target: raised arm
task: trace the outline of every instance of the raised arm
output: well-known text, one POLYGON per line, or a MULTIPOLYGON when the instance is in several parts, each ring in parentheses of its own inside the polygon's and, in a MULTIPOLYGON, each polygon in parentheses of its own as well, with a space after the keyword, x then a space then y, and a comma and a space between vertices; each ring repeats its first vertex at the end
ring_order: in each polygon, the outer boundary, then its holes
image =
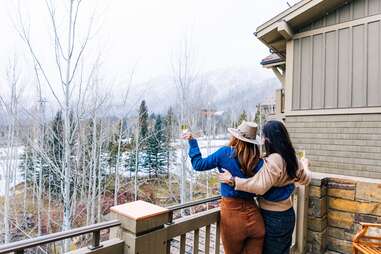
POLYGON ((189 156, 191 159, 192 167, 197 171, 204 171, 219 167, 219 160, 220 154, 222 151, 221 149, 212 154, 205 158, 202 158, 202 156, 196 139, 191 139, 188 141, 189 145, 189 156))

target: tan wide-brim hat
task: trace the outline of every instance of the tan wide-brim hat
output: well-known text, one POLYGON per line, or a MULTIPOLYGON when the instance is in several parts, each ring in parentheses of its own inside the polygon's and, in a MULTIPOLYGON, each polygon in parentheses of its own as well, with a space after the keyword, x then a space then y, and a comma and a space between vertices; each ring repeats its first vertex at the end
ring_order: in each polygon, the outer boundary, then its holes
POLYGON ((228 132, 233 136, 238 139, 243 141, 246 142, 258 145, 261 145, 261 139, 257 134, 258 127, 256 123, 254 122, 248 122, 244 121, 236 128, 228 128, 228 132))

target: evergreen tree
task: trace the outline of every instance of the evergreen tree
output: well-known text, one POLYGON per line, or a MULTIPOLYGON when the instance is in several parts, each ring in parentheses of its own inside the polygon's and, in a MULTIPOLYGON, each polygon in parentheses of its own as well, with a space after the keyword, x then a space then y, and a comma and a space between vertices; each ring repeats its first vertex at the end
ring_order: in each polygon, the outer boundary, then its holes
POLYGON ((130 173, 130 176, 132 172, 135 172, 136 166, 136 155, 133 150, 130 151, 128 151, 128 155, 127 156, 128 158, 126 162, 125 166, 130 173))
POLYGON ((61 111, 57 112, 51 124, 51 128, 53 133, 46 139, 47 145, 47 150, 49 157, 54 164, 55 166, 60 167, 61 164, 63 160, 63 144, 64 140, 63 133, 63 128, 64 124, 61 111))
MULTIPOLYGON (((51 126, 51 133, 44 138, 44 144, 39 144, 38 150, 33 150, 31 144, 26 144, 26 148, 24 153, 21 157, 20 169, 26 179, 31 182, 34 181, 39 182, 40 172, 42 169, 41 175, 44 189, 46 190, 50 188, 52 195, 57 198, 62 197, 61 193, 63 180, 62 178, 63 148, 63 124, 62 112, 58 111, 50 124, 51 126)), ((71 123, 72 129, 72 134, 74 137, 74 127, 71 123)), ((70 116, 71 121, 73 121, 73 113, 70 116)), ((72 149, 73 156, 76 149, 72 149)))
POLYGON ((43 175, 50 179, 51 188, 53 195, 59 195, 61 190, 61 167, 64 159, 64 155, 63 146, 64 140, 63 133, 64 123, 62 115, 62 111, 58 111, 55 116, 52 122, 51 121, 51 126, 52 134, 46 137, 46 152, 50 161, 49 163, 53 164, 55 169, 56 168, 60 170, 50 170, 54 167, 43 171, 43 175))
POLYGON ((135 160, 136 162, 135 145, 135 138, 136 138, 134 134, 130 134, 130 135, 123 143, 122 149, 121 149, 124 155, 122 158, 125 158, 121 161, 121 165, 125 168, 124 169, 130 173, 130 176, 132 176, 132 173, 135 172, 136 167, 135 160))
POLYGON ((120 152, 121 154, 126 151, 127 145, 125 141, 124 143, 125 137, 126 124, 123 125, 125 126, 121 126, 123 121, 124 122, 126 121, 120 120, 117 125, 111 136, 110 141, 108 145, 109 158, 108 160, 110 167, 115 167, 117 159, 119 145, 119 141, 120 131, 121 133, 121 143, 120 152))
POLYGON ((20 157, 20 163, 19 167, 22 175, 25 180, 30 183, 34 180, 36 176, 35 165, 34 155, 32 149, 32 148, 28 143, 25 147, 23 154, 20 157))
POLYGON ((135 157, 134 162, 135 160, 135 165, 137 164, 138 168, 140 168, 141 164, 144 168, 141 170, 145 171, 149 171, 148 167, 147 169, 148 162, 146 150, 147 150, 147 146, 149 131, 149 115, 148 108, 146 104, 145 100, 143 100, 140 105, 139 110, 138 120, 139 126, 138 133, 139 131, 138 140, 138 151, 134 152, 136 157, 136 152, 137 152, 137 158, 135 157), (136 163, 136 158, 138 162, 136 163))
POLYGON ((145 100, 143 100, 140 105, 139 112, 139 140, 143 140, 147 137, 148 133, 148 109, 145 100))
POLYGON ((240 114, 237 126, 239 126, 243 121, 247 121, 248 119, 247 114, 245 110, 242 110, 244 111, 240 114))
POLYGON ((167 176, 169 176, 170 167, 171 161, 175 161, 176 157, 176 150, 173 144, 175 132, 174 130, 176 123, 176 121, 174 113, 172 107, 170 107, 165 118, 165 140, 164 149, 166 153, 167 157, 166 160, 166 166, 167 176))
POLYGON ((150 177, 153 173, 156 177, 163 174, 166 172, 167 157, 167 153, 165 147, 165 142, 166 140, 164 124, 161 115, 158 115, 154 121, 154 125, 151 129, 147 141, 146 154, 146 158, 145 163, 150 177))

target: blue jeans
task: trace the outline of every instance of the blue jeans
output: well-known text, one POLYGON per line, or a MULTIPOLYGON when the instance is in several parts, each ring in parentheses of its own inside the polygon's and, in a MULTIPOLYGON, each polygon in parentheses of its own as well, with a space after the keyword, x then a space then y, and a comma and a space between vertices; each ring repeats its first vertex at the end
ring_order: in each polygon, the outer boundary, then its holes
POLYGON ((265 225, 265 230, 266 230, 264 243, 263 254, 289 254, 292 241, 292 236, 295 225, 295 213, 293 208, 289 208, 291 209, 285 211, 279 212, 265 210, 261 210, 265 225))

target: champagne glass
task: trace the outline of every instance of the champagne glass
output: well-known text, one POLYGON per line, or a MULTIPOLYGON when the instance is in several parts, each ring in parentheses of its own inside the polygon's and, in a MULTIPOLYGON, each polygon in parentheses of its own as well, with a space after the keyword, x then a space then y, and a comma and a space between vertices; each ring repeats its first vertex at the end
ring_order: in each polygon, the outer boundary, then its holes
POLYGON ((298 150, 300 151, 296 151, 296 156, 300 159, 306 158, 305 157, 305 150, 298 150))
POLYGON ((191 133, 192 137, 195 138, 199 138, 203 136, 203 132, 202 130, 196 131, 192 131, 187 124, 181 124, 180 129, 181 127, 182 134, 191 133))

